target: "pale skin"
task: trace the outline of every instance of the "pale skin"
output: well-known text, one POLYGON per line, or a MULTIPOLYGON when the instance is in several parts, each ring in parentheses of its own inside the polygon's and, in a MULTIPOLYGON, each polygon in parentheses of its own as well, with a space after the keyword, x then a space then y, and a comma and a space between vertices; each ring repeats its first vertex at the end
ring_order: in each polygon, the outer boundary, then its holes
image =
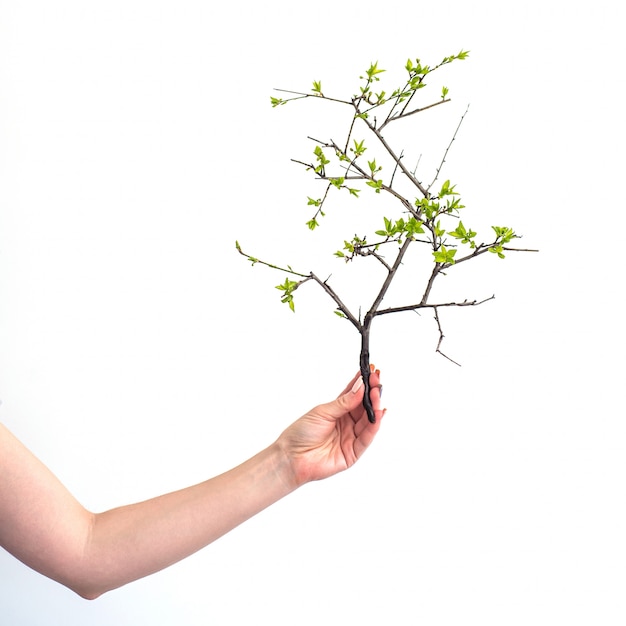
POLYGON ((287 428, 274 443, 240 465, 207 481, 142 502, 99 513, 88 512, 49 470, 0 423, 0 545, 34 570, 65 585, 86 599, 94 599, 106 592, 165 568, 197 551, 306 483, 327 478, 352 466, 370 445, 378 431, 384 412, 380 407, 380 372, 376 369, 370 377, 372 388, 370 396, 378 420, 371 424, 362 405, 364 388, 359 374, 334 401, 317 406, 287 428))

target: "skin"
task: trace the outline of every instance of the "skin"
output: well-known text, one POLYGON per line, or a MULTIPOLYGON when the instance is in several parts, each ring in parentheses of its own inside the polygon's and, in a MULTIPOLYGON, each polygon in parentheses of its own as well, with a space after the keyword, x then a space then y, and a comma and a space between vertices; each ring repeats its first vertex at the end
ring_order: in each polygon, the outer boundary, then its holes
POLYGON ((274 443, 237 467, 204 482, 142 502, 99 513, 87 511, 47 468, 0 423, 0 545, 30 567, 68 587, 86 599, 94 599, 106 592, 165 568, 204 547, 254 515, 308 482, 327 478, 352 466, 374 440, 384 413, 380 408, 380 373, 377 369, 369 376, 372 387, 370 396, 377 418, 377 423, 371 424, 362 405, 364 387, 359 373, 334 401, 317 406, 287 428, 274 443))

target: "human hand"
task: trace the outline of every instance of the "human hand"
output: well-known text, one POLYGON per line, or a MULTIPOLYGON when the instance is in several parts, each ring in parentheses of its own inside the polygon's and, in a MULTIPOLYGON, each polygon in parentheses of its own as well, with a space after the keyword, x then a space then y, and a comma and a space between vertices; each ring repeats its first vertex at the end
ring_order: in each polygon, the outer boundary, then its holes
POLYGON ((359 372, 335 401, 317 406, 295 422, 282 433, 277 441, 290 463, 295 488, 310 481, 323 479, 350 467, 357 461, 374 439, 385 411, 380 409, 380 371, 371 366, 370 384, 371 388, 370 396, 376 417, 376 423, 370 423, 363 405, 364 386, 359 372))

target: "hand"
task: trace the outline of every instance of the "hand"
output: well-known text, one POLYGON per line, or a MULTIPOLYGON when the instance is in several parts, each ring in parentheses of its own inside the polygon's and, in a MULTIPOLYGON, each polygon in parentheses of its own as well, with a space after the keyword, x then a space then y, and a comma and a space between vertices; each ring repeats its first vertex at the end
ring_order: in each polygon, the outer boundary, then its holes
POLYGON ((365 410, 362 404, 364 389, 360 373, 356 375, 336 400, 316 407, 295 422, 282 433, 277 442, 290 462, 296 487, 310 481, 323 479, 351 467, 360 457, 374 439, 385 411, 380 409, 380 370, 373 370, 370 376, 370 396, 376 416, 376 423, 370 423, 365 410))

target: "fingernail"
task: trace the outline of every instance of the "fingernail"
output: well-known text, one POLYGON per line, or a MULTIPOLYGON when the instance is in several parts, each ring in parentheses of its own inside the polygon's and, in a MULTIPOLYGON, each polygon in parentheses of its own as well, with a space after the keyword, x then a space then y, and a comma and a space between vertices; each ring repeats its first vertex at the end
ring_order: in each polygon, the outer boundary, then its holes
POLYGON ((357 393, 363 384, 363 382, 362 377, 359 377, 355 382, 351 390, 352 393, 357 393))
POLYGON ((380 370, 378 369, 376 369, 375 373, 380 376, 380 370))
POLYGON ((370 364, 370 372, 374 374, 375 368, 374 364, 370 364))

